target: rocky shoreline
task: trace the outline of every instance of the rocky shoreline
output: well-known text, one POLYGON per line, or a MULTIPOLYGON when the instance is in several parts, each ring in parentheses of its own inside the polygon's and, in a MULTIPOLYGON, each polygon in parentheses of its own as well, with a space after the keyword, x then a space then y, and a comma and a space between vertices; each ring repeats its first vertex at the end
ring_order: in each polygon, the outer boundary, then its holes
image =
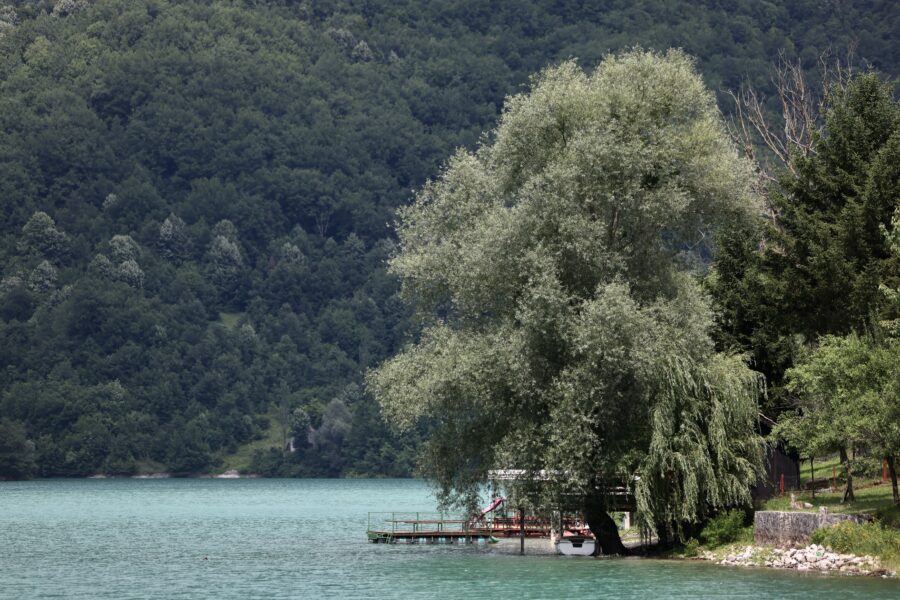
POLYGON ((877 557, 835 553, 830 548, 815 544, 811 544, 805 547, 785 549, 747 545, 739 551, 730 553, 724 556, 710 552, 701 553, 700 559, 714 561, 721 565, 737 567, 765 567, 781 569, 791 569, 803 572, 835 573, 849 575, 889 577, 896 577, 896 573, 883 568, 877 557))

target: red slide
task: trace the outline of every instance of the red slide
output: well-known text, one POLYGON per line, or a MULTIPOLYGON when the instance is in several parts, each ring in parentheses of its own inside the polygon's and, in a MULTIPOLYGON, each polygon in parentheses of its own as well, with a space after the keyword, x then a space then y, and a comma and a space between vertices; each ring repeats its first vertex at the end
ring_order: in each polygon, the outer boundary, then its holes
POLYGON ((482 510, 481 515, 482 517, 498 508, 505 500, 505 498, 498 496, 486 507, 482 510))

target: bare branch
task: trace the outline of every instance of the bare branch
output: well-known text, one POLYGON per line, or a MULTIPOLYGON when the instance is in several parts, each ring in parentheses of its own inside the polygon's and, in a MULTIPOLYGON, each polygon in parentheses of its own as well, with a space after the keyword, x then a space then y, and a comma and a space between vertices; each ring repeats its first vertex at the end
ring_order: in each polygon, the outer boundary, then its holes
MULTIPOLYGON (((813 91, 810 87, 800 62, 788 60, 783 51, 779 52, 772 81, 781 109, 780 122, 774 123, 766 106, 766 99, 748 85, 744 85, 736 92, 728 92, 734 102, 735 110, 728 125, 731 135, 747 157, 759 164, 762 187, 775 181, 774 174, 778 168, 784 168, 796 175, 798 159, 815 154, 815 139, 822 127, 821 115, 832 94, 844 91, 853 76, 854 47, 849 47, 843 62, 833 58, 830 49, 818 58, 822 89, 813 91), (757 158, 761 148, 765 149, 763 161, 757 158)), ((777 227, 777 211, 770 205, 766 210, 777 227)))

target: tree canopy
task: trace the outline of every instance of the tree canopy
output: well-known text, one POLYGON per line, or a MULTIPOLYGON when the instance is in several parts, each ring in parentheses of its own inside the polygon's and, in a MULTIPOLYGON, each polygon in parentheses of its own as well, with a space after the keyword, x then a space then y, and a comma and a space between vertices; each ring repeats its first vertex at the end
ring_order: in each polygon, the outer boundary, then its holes
MULTIPOLYGON (((891 219, 898 205, 900 175, 900 105, 893 97, 893 87, 875 72, 868 72, 844 82, 831 82, 820 108, 819 128, 813 133, 809 154, 793 147, 794 172, 783 168, 767 194, 775 215, 774 220, 729 228, 718 239, 716 267, 708 283, 721 309, 722 347, 751 351, 756 365, 775 387, 780 387, 784 375, 804 341, 813 343, 821 335, 863 334, 880 320, 897 318, 897 307, 885 303, 884 289, 898 286, 898 263, 889 246, 887 234, 892 230, 891 219)), ((770 410, 775 414, 789 403, 783 393, 774 393, 770 410)))
MULTIPOLYGON (((751 165, 737 155, 713 100, 688 57, 677 50, 662 54, 637 50, 607 58, 589 75, 571 61, 539 73, 528 92, 508 98, 499 125, 474 152, 460 150, 448 161, 439 178, 423 186, 412 205, 399 211, 399 250, 390 267, 401 278, 403 294, 417 309, 423 328, 421 338, 369 375, 369 383, 389 420, 402 428, 421 420, 435 423, 426 447, 425 473, 436 481, 445 502, 467 503, 493 468, 525 469, 524 486, 542 471, 544 498, 573 493, 583 498, 594 530, 606 519, 604 481, 623 478, 636 494, 639 519, 648 529, 675 533, 715 510, 749 501, 749 487, 761 470, 762 441, 754 431, 761 380, 738 356, 715 353, 710 337, 714 317, 694 273, 705 237, 724 222, 747 221, 759 211, 751 165)), ((605 552, 617 547, 602 534, 605 552)))
POLYGON ((399 440, 387 431, 370 396, 361 390, 362 372, 396 352, 415 326, 383 266, 396 240, 387 223, 456 147, 474 148, 482 132, 495 125, 504 97, 522 88, 531 73, 574 56, 593 67, 609 52, 638 44, 659 51, 678 46, 697 58, 697 69, 721 101, 745 79, 769 93, 770 63, 779 51, 811 69, 827 47, 857 46, 857 63, 898 74, 895 3, 749 2, 535 0, 489 4, 479 0, 338 0, 249 2, 241 0, 5 0, 0 9, 0 415, 33 442, 37 476, 223 469, 255 447, 257 459, 240 467, 269 475, 410 474, 417 434, 399 440), (294 440, 294 453, 281 448, 286 430, 294 440))
POLYGON ((845 499, 853 499, 853 473, 856 454, 888 460, 898 502, 895 460, 898 451, 896 425, 900 399, 897 394, 897 321, 900 308, 896 293, 900 279, 897 229, 900 206, 900 107, 891 84, 873 71, 827 82, 807 146, 790 145, 790 168, 783 168, 769 188, 773 219, 746 230, 735 229, 720 238, 719 258, 708 284, 722 307, 720 343, 727 347, 741 346, 753 352, 759 367, 778 389, 769 408, 777 415, 783 411, 774 434, 807 458, 839 451, 847 479, 845 499))
MULTIPOLYGON (((886 457, 890 460, 894 490, 894 501, 899 502, 894 460, 900 448, 900 338, 878 339, 870 335, 862 337, 854 333, 846 336, 823 336, 815 349, 807 352, 787 374, 789 389, 797 396, 796 413, 783 415, 775 432, 806 455, 813 457, 840 450, 866 452, 875 457, 886 457)), ((848 496, 852 495, 852 461, 846 457, 848 476, 848 496)))

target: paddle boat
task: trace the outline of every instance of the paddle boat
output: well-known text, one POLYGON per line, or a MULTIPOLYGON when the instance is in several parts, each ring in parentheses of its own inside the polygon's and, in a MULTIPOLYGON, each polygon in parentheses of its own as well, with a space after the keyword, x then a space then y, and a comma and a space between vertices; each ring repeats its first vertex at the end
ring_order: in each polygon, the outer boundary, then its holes
POLYGON ((580 536, 568 536, 562 537, 556 541, 555 545, 558 552, 563 555, 572 556, 589 556, 594 554, 596 542, 593 537, 580 536))

